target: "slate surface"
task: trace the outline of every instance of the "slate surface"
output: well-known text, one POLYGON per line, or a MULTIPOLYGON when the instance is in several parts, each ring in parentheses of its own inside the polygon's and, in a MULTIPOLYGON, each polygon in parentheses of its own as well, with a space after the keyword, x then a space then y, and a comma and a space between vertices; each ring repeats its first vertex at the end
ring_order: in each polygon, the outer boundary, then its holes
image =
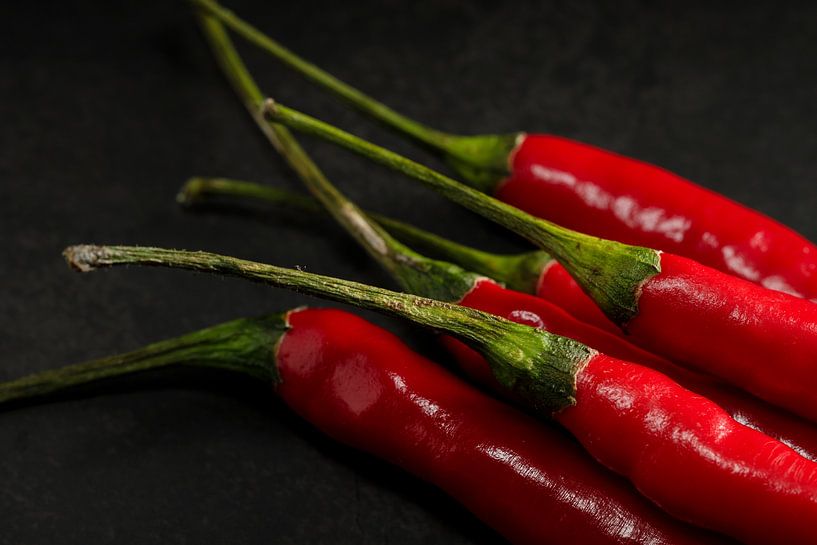
MULTIPOLYGON (((307 220, 184 213, 174 204, 175 189, 191 174, 230 175, 297 188, 299 184, 261 138, 219 74, 183 2, 83 2, 5 3, 0 9, 4 26, 0 43, 0 379, 112 353, 225 320, 315 302, 285 292, 229 280, 164 271, 129 269, 80 276, 67 270, 59 255, 64 245, 81 242, 137 243, 217 251, 385 285, 390 281, 345 238, 307 220)), ((450 0, 274 3, 231 0, 228 5, 299 52, 406 113, 446 129, 463 132, 552 131, 661 164, 765 212, 816 238, 817 73, 817 5, 808 2, 777 4, 675 2, 659 7, 647 2, 506 2, 450 0)), ((263 386, 215 373, 175 373, 117 382, 108 393, 0 414, 0 544, 66 543, 299 543, 497 543, 501 540, 440 492, 392 468, 326 440, 274 401, 263 386)), ((491 250, 523 248, 518 241, 406 180, 319 142, 307 141, 307 147, 336 182, 360 203, 491 250)), ((283 101, 434 165, 434 159, 347 109, 250 47, 240 47, 265 88, 283 101)), ((425 334, 375 317, 429 355, 439 355, 425 334)))

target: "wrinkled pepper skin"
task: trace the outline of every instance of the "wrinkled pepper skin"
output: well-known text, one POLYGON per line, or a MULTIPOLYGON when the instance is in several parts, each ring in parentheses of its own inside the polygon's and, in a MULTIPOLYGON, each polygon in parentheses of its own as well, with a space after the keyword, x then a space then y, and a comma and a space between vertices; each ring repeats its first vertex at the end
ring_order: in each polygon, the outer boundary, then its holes
MULTIPOLYGON (((642 365, 663 373, 682 386, 711 400, 728 412, 735 420, 749 427, 760 431, 784 443, 809 460, 817 461, 817 428, 810 422, 788 412, 767 404, 755 397, 710 377, 682 368, 668 360, 635 346, 624 339, 576 319, 561 309, 537 297, 504 288, 489 280, 482 280, 460 301, 462 305, 481 310, 510 320, 546 330, 557 335, 569 337, 612 357, 642 365)), ((471 378, 500 392, 504 389, 494 379, 488 364, 480 354, 453 338, 443 337, 442 342, 454 356, 457 363, 471 378)))
POLYGON ((308 421, 335 439, 394 463, 442 488, 515 544, 684 544, 725 542, 670 518, 633 491, 630 486, 598 465, 558 428, 535 420, 467 386, 435 364, 414 353, 395 336, 342 310, 304 310, 289 313, 290 329, 283 336, 276 355, 281 381, 277 391, 287 404, 308 421))
POLYGON ((661 257, 661 272, 644 282, 638 304, 639 312, 627 325, 627 331, 637 344, 671 359, 719 377, 768 401, 817 422, 817 304, 782 293, 766 289, 702 265, 689 259, 665 253, 661 257))
POLYGON ((724 411, 705 398, 691 393, 660 373, 599 354, 578 375, 576 404, 555 416, 602 464, 629 478, 643 494, 675 516, 735 537, 750 545, 794 543, 805 545, 817 543, 817 464, 803 458, 781 443, 772 441, 763 434, 739 424, 724 411))
POLYGON ((671 252, 770 288, 811 299, 817 297, 817 247, 796 232, 762 214, 656 166, 564 138, 545 135, 525 135, 510 158, 511 175, 494 191, 497 198, 535 215, 569 228, 600 237, 671 252))

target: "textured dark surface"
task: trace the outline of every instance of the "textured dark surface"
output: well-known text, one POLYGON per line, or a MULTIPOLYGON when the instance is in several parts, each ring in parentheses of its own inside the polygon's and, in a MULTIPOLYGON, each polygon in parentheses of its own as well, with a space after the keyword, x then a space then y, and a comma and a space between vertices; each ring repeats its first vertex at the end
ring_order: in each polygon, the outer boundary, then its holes
MULTIPOLYGON (((390 286, 386 277, 342 236, 305 221, 184 213, 174 204, 175 189, 191 174, 238 176, 298 188, 298 183, 263 141, 217 71, 183 2, 6 2, 0 9, 0 194, 0 379, 137 347, 142 344, 243 315, 254 315, 310 302, 306 298, 237 281, 165 271, 129 269, 80 276, 66 269, 59 255, 64 245, 80 242, 136 243, 211 250, 390 286)), ((645 2, 468 2, 457 0, 275 3, 232 0, 226 4, 297 51, 408 114, 455 132, 502 132, 519 129, 556 132, 661 164, 786 222, 813 239, 817 238, 815 167, 817 152, 816 4, 810 2, 760 5, 678 2, 659 8, 645 2)), ((111 394, 0 413, 0 542, 9 544, 86 543, 495 543, 494 535, 441 493, 394 469, 325 440, 275 401, 263 386, 218 374, 177 373, 117 382, 111 394)), ((333 179, 361 203, 489 249, 522 247, 513 239, 411 183, 328 146, 311 141, 306 144, 333 179)), ((431 158, 330 99, 257 51, 240 45, 266 90, 291 105, 429 162, 431 158)), ((378 318, 430 355, 437 352, 423 334, 378 318)))

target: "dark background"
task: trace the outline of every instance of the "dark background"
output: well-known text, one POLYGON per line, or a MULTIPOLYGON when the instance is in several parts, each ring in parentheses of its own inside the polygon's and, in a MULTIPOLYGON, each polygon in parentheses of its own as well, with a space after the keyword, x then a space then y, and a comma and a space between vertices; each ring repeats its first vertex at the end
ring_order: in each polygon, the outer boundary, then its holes
MULTIPOLYGON (((173 203, 176 189, 190 174, 231 175, 296 188, 300 185, 261 137, 218 72, 184 2, 79 2, 3 2, 0 56, 0 380, 112 353, 230 319, 316 302, 299 295, 235 281, 168 271, 131 269, 80 275, 68 271, 59 255, 65 245, 82 242, 131 243, 211 250, 391 286, 386 276, 344 237, 308 220, 184 212, 173 203)), ((404 112, 441 128, 461 132, 551 131, 658 163, 782 220, 813 239, 817 238, 815 166, 817 151, 817 6, 812 2, 755 4, 680 1, 659 7, 647 2, 516 2, 476 1, 260 2, 225 0, 225 4, 303 55, 404 112)), ((176 373, 119 381, 94 397, 0 412, 0 542, 12 544, 67 543, 494 543, 500 540, 443 494, 392 468, 326 440, 276 402, 264 386, 217 373, 176 373)), ((490 250, 523 248, 517 241, 416 185, 320 142, 305 142, 331 177, 360 203, 490 250)), ((264 89, 287 103, 434 165, 432 158, 329 98, 261 53, 237 40, 264 89)), ((394 322, 375 318, 433 356, 437 351, 424 335, 394 322)))

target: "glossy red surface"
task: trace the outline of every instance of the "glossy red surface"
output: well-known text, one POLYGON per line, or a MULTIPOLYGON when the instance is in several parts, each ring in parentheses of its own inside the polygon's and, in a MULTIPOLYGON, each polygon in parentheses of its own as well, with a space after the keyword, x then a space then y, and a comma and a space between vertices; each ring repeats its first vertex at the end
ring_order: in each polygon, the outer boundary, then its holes
POLYGON ((631 337, 638 344, 678 362, 708 372, 760 397, 817 422, 817 304, 781 293, 772 291, 701 265, 694 261, 667 253, 661 255, 661 273, 651 278, 643 285, 638 314, 627 326, 631 337))
MULTIPOLYGON (((580 321, 561 309, 537 297, 503 288, 492 282, 486 280, 479 282, 459 304, 488 312, 516 322, 541 328, 555 334, 575 339, 607 355, 646 366, 665 374, 684 387, 708 398, 723 408, 737 421, 783 442, 805 457, 817 461, 817 427, 798 416, 772 406, 744 392, 703 375, 679 367, 668 360, 646 351, 617 336, 580 321)), ((443 342, 454 355, 457 362, 472 378, 502 393, 502 388, 495 380, 488 364, 480 354, 455 339, 444 337, 443 342)))
POLYGON ((642 493, 678 517, 734 536, 750 544, 817 543, 814 522, 817 518, 817 465, 765 435, 739 424, 715 404, 684 389, 663 375, 646 368, 601 355, 592 359, 578 377, 576 404, 555 416, 601 462, 630 479, 642 493))
POLYGON ((475 390, 436 365, 413 352, 395 336, 351 314, 335 310, 303 310, 290 313, 291 328, 283 337, 278 349, 278 365, 282 380, 278 391, 287 404, 315 426, 336 439, 390 461, 444 489, 490 525, 516 544, 607 544, 622 543, 681 544, 720 542, 664 515, 621 480, 598 465, 556 426, 539 422, 475 390))
POLYGON ((571 338, 607 354, 623 359, 663 368, 673 366, 670 362, 630 343, 619 336, 579 320, 560 307, 539 297, 505 288, 490 280, 482 279, 474 287, 458 304, 477 309, 520 323, 548 331, 554 334, 571 338))
POLYGON ((817 297, 817 247, 795 232, 770 218, 656 166, 563 138, 544 135, 527 135, 511 158, 512 174, 496 191, 497 197, 532 214, 579 231, 619 241, 663 250, 691 258, 710 266, 774 289, 812 298, 817 297))

